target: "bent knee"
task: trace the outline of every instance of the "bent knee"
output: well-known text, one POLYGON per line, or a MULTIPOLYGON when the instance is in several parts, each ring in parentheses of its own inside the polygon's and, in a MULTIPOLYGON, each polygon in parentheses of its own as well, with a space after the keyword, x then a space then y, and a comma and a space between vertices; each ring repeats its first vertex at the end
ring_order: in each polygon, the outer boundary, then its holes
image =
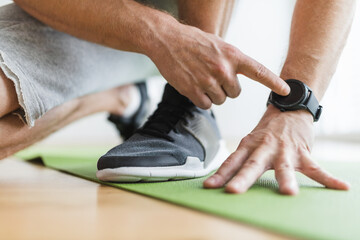
POLYGON ((11 80, 7 78, 1 69, 0 70, 0 103, 1 101, 0 108, 0 118, 17 109, 20 107, 19 105, 17 96, 14 84, 11 80))

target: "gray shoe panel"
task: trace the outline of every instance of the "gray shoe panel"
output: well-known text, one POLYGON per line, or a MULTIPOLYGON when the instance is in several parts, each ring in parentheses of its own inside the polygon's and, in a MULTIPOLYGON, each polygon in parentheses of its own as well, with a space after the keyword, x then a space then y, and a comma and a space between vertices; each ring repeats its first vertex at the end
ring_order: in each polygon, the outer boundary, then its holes
MULTIPOLYGON (((171 105, 178 105, 185 104, 181 107, 189 107, 188 111, 185 111, 184 116, 179 118, 179 120, 169 133, 164 132, 160 133, 160 137, 147 135, 151 133, 142 132, 136 133, 119 146, 115 147, 99 159, 98 164, 98 169, 128 167, 154 167, 177 166, 184 165, 188 157, 197 157, 200 161, 204 162, 205 167, 212 161, 219 150, 221 137, 215 120, 210 111, 203 110, 195 106, 187 99, 169 85, 167 85, 165 89, 162 101, 168 102, 171 105), (162 133, 169 137, 169 140, 161 137, 162 133), (184 122, 183 118, 187 119, 184 122)), ((166 129, 166 124, 163 128, 166 129)))
POLYGON ((194 112, 194 116, 189 118, 188 124, 186 125, 181 124, 183 128, 184 128, 196 138, 203 148, 205 153, 205 160, 204 158, 205 165, 208 165, 214 157, 218 151, 220 146, 219 141, 221 139, 219 131, 217 127, 215 119, 209 114, 209 111, 198 109, 194 112))
POLYGON ((111 156, 103 155, 98 161, 97 166, 98 170, 101 170, 111 168, 111 169, 123 167, 161 167, 178 166, 180 165, 177 159, 170 155, 147 156, 111 156))
POLYGON ((179 129, 178 133, 171 131, 169 135, 174 138, 174 143, 167 140, 150 136, 135 134, 125 142, 112 149, 98 160, 98 169, 125 167, 144 167, 142 166, 153 167, 184 165, 188 156, 196 157, 203 161, 204 161, 204 150, 201 145, 189 132, 184 129, 179 129))

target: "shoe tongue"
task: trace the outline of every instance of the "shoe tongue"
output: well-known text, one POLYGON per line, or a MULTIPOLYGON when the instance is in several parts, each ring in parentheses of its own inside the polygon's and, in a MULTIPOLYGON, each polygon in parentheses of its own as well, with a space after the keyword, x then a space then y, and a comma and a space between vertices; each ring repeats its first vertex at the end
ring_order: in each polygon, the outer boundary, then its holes
POLYGON ((171 85, 167 84, 166 84, 163 95, 162 100, 162 102, 167 102, 176 105, 193 105, 193 103, 186 97, 182 95, 174 88, 171 85))
POLYGON ((161 103, 159 103, 158 108, 144 125, 138 132, 142 133, 146 133, 151 135, 158 136, 163 134, 163 136, 167 135, 174 127, 179 120, 183 118, 187 108, 192 108, 194 105, 189 99, 179 93, 178 91, 168 84, 166 84, 163 95, 161 103))

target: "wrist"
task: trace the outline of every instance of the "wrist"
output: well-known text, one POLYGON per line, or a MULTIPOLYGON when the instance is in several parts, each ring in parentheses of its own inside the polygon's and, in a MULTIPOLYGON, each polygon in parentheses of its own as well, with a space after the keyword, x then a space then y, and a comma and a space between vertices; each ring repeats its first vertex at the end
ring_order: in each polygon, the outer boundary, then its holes
POLYGON ((163 13, 156 15, 148 25, 146 37, 141 43, 142 53, 152 59, 156 56, 160 49, 164 49, 165 45, 171 41, 171 37, 175 35, 181 25, 175 18, 170 15, 163 13))
POLYGON ((280 75, 281 78, 285 80, 288 79, 296 79, 301 81, 311 88, 317 99, 320 101, 324 94, 327 86, 324 82, 328 82, 332 75, 329 76, 329 71, 325 71, 315 63, 311 64, 311 63, 306 64, 307 68, 303 65, 296 65, 302 63, 301 61, 297 61, 287 60, 285 63, 280 75))
POLYGON ((307 122, 313 123, 314 121, 312 114, 306 110, 299 110, 289 111, 283 112, 272 104, 267 105, 267 109, 264 115, 269 117, 273 117, 276 115, 281 115, 285 117, 295 118, 302 119, 307 122))

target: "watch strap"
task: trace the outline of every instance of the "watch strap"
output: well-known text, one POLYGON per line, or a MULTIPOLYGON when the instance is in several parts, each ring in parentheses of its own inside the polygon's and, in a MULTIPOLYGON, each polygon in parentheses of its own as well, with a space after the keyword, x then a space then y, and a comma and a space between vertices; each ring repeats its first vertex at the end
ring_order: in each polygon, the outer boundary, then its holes
POLYGON ((320 105, 312 91, 310 91, 310 94, 308 99, 305 105, 309 111, 313 116, 314 120, 314 122, 317 122, 319 119, 322 112, 322 106, 320 105))

